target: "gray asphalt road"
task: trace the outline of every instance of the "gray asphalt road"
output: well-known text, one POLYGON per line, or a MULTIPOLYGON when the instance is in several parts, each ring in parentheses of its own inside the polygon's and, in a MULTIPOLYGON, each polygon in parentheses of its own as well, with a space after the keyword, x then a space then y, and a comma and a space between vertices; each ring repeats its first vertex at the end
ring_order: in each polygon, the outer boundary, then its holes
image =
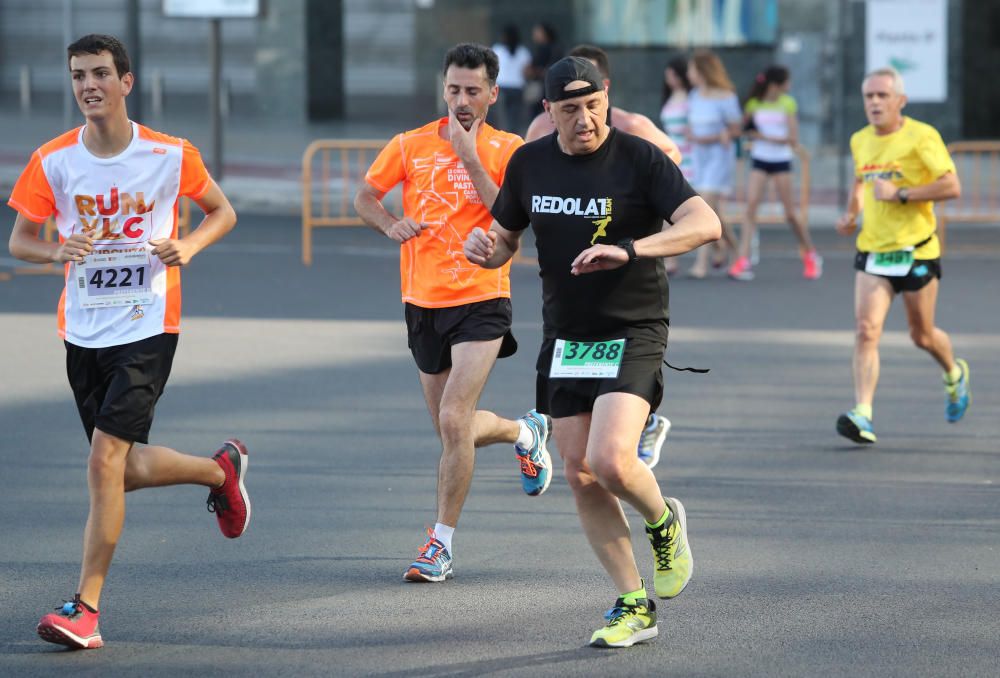
MULTIPOLYGON (((672 283, 671 363, 712 367, 707 377, 667 372, 667 396, 659 411, 675 423, 657 474, 666 491, 686 502, 696 566, 694 580, 681 597, 660 604, 660 636, 654 643, 618 652, 584 647, 616 595, 583 539, 566 482, 558 476, 540 499, 523 496, 510 448, 481 450, 472 491, 455 541, 457 578, 445 585, 405 585, 400 579, 433 519, 437 449, 405 343, 393 246, 368 232, 354 229, 320 233, 314 267, 299 265, 297 224, 291 220, 244 217, 236 232, 185 271, 185 322, 172 379, 157 411, 154 439, 185 450, 209 455, 224 437, 237 434, 249 445, 253 523, 242 540, 222 539, 197 487, 150 490, 129 496, 127 522, 102 603, 105 650, 75 654, 41 642, 33 631, 39 617, 74 592, 87 505, 85 440, 64 377, 62 347, 53 332, 58 277, 17 275, 0 283, 0 413, 3 484, 0 501, 0 674, 5 675, 417 675, 427 676, 712 675, 988 676, 1000 674, 1000 493, 997 489, 1000 423, 1000 282, 995 231, 954 231, 937 316, 973 369, 974 406, 960 425, 945 424, 940 376, 930 358, 909 345, 902 308, 893 309, 883 346, 882 382, 876 402, 877 447, 860 449, 835 436, 834 418, 851 405, 852 279, 849 242, 818 234, 828 262, 822 281, 802 281, 789 234, 778 229, 764 233, 763 261, 753 284, 679 279, 672 283)), ((481 405, 513 417, 533 406, 533 363, 540 336, 538 279, 526 265, 513 271, 515 326, 522 350, 496 367, 481 405)), ((636 550, 645 575, 651 576, 652 560, 634 512, 636 550)), ((12 273, 11 262, 0 258, 0 272, 12 273)))

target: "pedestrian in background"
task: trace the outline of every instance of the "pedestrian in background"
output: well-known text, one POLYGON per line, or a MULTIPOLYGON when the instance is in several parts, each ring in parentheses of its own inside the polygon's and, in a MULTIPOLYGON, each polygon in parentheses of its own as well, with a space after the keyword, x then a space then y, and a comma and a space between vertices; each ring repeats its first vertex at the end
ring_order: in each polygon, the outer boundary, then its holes
POLYGON ((540 22, 533 27, 532 34, 531 63, 526 67, 525 72, 526 83, 524 93, 524 104, 527 119, 531 119, 543 112, 542 100, 544 96, 543 87, 545 74, 549 66, 561 58, 561 51, 558 45, 558 35, 555 29, 549 23, 540 22))
POLYGON ((497 105, 490 108, 491 117, 495 117, 495 121, 489 121, 497 128, 520 135, 523 129, 525 70, 531 63, 532 56, 527 47, 521 43, 520 32, 515 25, 509 24, 504 27, 501 40, 492 47, 499 60, 499 74, 497 80, 499 92, 497 105))
POLYGON ((687 75, 688 63, 685 58, 679 57, 670 61, 664 71, 662 106, 660 114, 661 125, 665 133, 675 142, 682 156, 679 166, 685 178, 690 182, 693 177, 693 162, 690 151, 688 112, 689 108, 688 95, 692 88, 687 75))
POLYGON ((772 65, 756 76, 744 107, 747 133, 752 142, 750 153, 752 167, 747 185, 746 214, 741 231, 738 255, 728 272, 733 279, 750 281, 753 277, 751 250, 757 227, 756 221, 757 211, 768 180, 773 180, 784 209, 785 217, 797 239, 803 264, 803 276, 808 279, 818 279, 822 273, 822 258, 818 255, 812 242, 805 221, 797 215, 792 198, 791 166, 798 140, 797 102, 788 93, 791 83, 788 68, 778 65, 772 65))
MULTIPOLYGON (((660 114, 661 125, 664 131, 676 144, 681 154, 679 167, 688 183, 693 182, 693 161, 691 155, 691 146, 688 137, 688 110, 689 106, 688 97, 691 87, 687 75, 688 63, 685 58, 679 57, 670 61, 664 71, 662 106, 660 114)), ((665 261, 665 269, 668 274, 673 274, 677 269, 676 257, 667 257, 665 261)))
MULTIPOLYGON (((692 88, 688 96, 688 126, 694 172, 694 188, 721 218, 721 199, 732 192, 736 154, 733 140, 741 134, 743 117, 735 89, 719 57, 710 50, 701 49, 694 52, 687 73, 692 88)), ((701 279, 707 275, 709 251, 703 247, 698 250, 695 263, 689 273, 691 277, 701 279)), ((726 263, 726 249, 719 244, 712 266, 721 267, 726 263)), ((723 222, 723 236, 730 248, 735 248, 735 239, 731 229, 723 222)))

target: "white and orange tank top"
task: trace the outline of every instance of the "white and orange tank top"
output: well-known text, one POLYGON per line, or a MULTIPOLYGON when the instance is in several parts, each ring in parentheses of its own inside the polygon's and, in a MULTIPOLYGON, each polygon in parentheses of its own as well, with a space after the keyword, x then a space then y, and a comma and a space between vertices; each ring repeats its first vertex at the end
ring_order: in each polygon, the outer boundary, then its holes
POLYGON ((41 223, 53 216, 61 241, 77 233, 87 233, 94 240, 94 251, 85 263, 65 264, 65 286, 57 310, 59 335, 68 342, 81 347, 100 348, 129 343, 163 333, 179 333, 181 310, 180 268, 165 266, 151 251, 150 240, 177 237, 178 201, 182 195, 197 200, 207 192, 212 182, 198 150, 187 141, 163 134, 132 122, 132 140, 124 152, 106 159, 91 154, 82 142, 84 126, 67 132, 37 149, 15 185, 8 204, 31 221, 41 223))

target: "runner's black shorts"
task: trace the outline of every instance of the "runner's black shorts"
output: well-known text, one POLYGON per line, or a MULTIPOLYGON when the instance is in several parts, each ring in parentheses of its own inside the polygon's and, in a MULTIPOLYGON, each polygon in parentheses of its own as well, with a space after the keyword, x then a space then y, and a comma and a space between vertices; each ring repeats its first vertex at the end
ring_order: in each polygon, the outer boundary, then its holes
POLYGON ((781 173, 786 173, 791 171, 791 161, 767 161, 755 159, 752 159, 752 169, 762 171, 767 174, 770 175, 781 173))
POLYGON ((503 338, 498 357, 503 358, 513 355, 517 349, 517 343, 511 331, 512 319, 512 306, 509 298, 499 298, 452 307, 427 308, 405 303, 405 314, 408 336, 408 346, 420 371, 429 374, 437 374, 452 367, 451 347, 455 344, 472 341, 489 341, 499 338, 503 338))
MULTIPOLYGON (((871 274, 889 281, 895 293, 919 291, 933 280, 942 278, 941 260, 939 258, 926 260, 915 259, 908 274, 904 276, 886 276, 871 274)), ((868 253, 857 251, 855 259, 854 268, 859 271, 865 272, 868 253)))
MULTIPOLYGON (((618 376, 614 378, 601 379, 579 378, 555 378, 549 377, 556 338, 544 338, 536 366, 538 371, 536 381, 536 409, 555 418, 570 417, 578 414, 592 412, 594 404, 598 397, 607 393, 622 392, 637 395, 648 402, 652 411, 656 410, 662 401, 664 390, 662 363, 666 349, 666 340, 661 332, 639 331, 632 329, 625 333, 626 345, 618 376)), ((617 337, 603 337, 609 339, 622 338, 620 333, 617 337)))
POLYGON ((91 440, 95 428, 129 442, 147 443, 156 404, 162 393, 169 376, 179 335, 164 333, 131 343, 102 348, 84 348, 65 341, 67 374, 87 437, 91 440))

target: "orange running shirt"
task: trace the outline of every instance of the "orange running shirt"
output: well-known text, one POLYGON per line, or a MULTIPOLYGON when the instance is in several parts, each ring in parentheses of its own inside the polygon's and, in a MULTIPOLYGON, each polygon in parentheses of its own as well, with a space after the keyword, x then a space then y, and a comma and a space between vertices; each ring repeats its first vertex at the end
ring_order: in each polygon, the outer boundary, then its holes
MULTIPOLYGON (((467 172, 447 140, 441 138, 438 129, 448 121, 444 118, 416 129, 395 136, 380 153, 366 174, 365 181, 376 190, 386 193, 399 183, 403 182, 403 210, 405 215, 429 226, 420 235, 401 244, 400 266, 402 301, 426 308, 450 307, 510 296, 509 272, 510 262, 498 269, 484 269, 467 261, 463 251, 464 240, 474 227, 489 230, 493 218, 482 201, 467 172)), ((510 156, 524 142, 519 136, 501 131, 482 122, 477 139, 477 153, 487 173, 497 185, 501 185, 510 156)))
POLYGON ((96 306, 87 306, 80 289, 94 287, 88 281, 98 281, 84 265, 69 262, 65 266, 65 285, 57 313, 59 335, 71 344, 88 348, 102 348, 133 342, 161 333, 179 333, 181 306, 180 267, 167 267, 154 255, 148 254, 150 240, 177 237, 177 212, 180 195, 200 199, 212 184, 198 150, 188 142, 133 123, 133 137, 128 147, 115 157, 103 158, 92 155, 82 143, 84 126, 67 132, 38 148, 13 188, 8 204, 32 222, 40 223, 54 216, 61 241, 76 233, 85 232, 93 238, 95 253, 127 253, 142 260, 136 263, 115 264, 116 271, 101 270, 96 306), (121 305, 102 301, 129 284, 136 290, 141 277, 149 303, 121 305))

